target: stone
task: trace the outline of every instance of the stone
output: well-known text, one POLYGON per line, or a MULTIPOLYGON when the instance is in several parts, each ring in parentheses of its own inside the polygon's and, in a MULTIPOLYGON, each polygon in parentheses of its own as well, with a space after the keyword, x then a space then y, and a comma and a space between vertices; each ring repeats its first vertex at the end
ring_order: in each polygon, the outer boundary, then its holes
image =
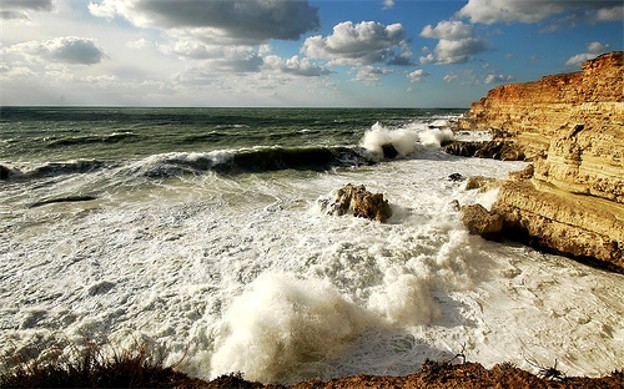
POLYGON ((383 144, 382 147, 383 157, 386 159, 393 159, 397 157, 399 153, 394 146, 395 145, 389 144, 383 144))
POLYGON ((462 221, 471 234, 476 234, 488 239, 497 240, 501 240, 504 223, 503 225, 504 220, 502 216, 496 213, 489 212, 486 208, 479 204, 475 204, 461 207, 462 221))
POLYGON ((453 173, 448 176, 449 181, 458 182, 466 180, 466 178, 462 175, 459 173, 453 173))
POLYGON ((366 190, 365 185, 355 186, 349 183, 337 192, 334 202, 327 207, 330 214, 341 216, 341 215, 350 214, 354 216, 366 218, 384 223, 392 216, 392 210, 387 200, 384 200, 383 194, 379 193, 374 194, 366 190))
POLYGON ((478 189, 481 193, 499 186, 500 181, 494 178, 481 176, 473 176, 468 179, 465 188, 467 190, 473 190, 478 189))

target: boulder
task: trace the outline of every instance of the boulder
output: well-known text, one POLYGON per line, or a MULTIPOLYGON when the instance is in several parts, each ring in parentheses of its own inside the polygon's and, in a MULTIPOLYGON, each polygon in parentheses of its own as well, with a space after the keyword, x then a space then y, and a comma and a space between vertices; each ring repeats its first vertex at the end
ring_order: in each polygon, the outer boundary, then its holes
POLYGON ((492 213, 479 204, 478 204, 461 207, 462 219, 463 224, 466 226, 471 234, 476 234, 492 240, 500 240, 503 235, 504 220, 502 216, 496 213, 492 213))
POLYGON ((494 178, 481 176, 472 176, 467 181, 465 189, 470 190, 478 189, 481 193, 499 186, 500 185, 500 181, 494 178))
POLYGON ((350 183, 338 190, 334 202, 328 206, 328 213, 340 216, 346 214, 350 214, 357 217, 361 217, 385 223, 392 214, 391 208, 387 200, 384 200, 383 194, 379 193, 374 194, 366 190, 363 185, 355 186, 350 183))

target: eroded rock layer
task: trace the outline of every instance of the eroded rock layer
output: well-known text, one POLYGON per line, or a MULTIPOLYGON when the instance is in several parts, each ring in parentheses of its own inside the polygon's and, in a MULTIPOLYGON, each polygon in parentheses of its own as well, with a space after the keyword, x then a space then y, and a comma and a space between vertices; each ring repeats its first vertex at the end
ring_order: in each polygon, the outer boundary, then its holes
POLYGON ((512 145, 520 150, 535 163, 531 178, 518 176, 503 184, 492 212, 503 216, 505 228, 524 234, 537 245, 575 256, 596 258, 624 268, 624 52, 611 52, 583 64, 581 72, 543 77, 540 81, 498 87, 490 91, 486 97, 475 103, 460 125, 463 129, 490 129, 494 134, 494 140, 512 145))

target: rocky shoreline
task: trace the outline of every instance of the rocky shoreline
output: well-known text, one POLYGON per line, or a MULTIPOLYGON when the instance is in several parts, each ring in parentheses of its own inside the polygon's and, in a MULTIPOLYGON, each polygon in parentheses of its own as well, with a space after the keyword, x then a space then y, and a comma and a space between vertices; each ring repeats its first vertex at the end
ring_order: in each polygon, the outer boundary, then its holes
POLYGON ((490 130, 494 135, 493 140, 480 146, 455 144, 447 146, 447 152, 459 155, 533 161, 530 171, 513 175, 501 183, 497 200, 490 211, 469 207, 463 207, 463 219, 471 232, 480 234, 489 239, 506 239, 518 241, 543 249, 594 263, 615 271, 624 272, 624 52, 611 52, 584 63, 580 72, 548 76, 534 82, 500 86, 491 90, 484 98, 473 104, 469 112, 458 124, 458 130, 490 130))

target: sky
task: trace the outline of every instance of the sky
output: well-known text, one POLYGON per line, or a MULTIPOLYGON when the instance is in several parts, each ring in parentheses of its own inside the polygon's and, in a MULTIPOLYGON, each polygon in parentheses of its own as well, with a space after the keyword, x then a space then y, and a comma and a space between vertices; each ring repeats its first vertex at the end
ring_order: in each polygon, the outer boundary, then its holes
POLYGON ((429 0, 200 0, 1 0, 0 5, 0 105, 167 106, 392 107, 467 107, 497 85, 534 80, 548 74, 579 71, 582 62, 605 52, 624 49, 624 4, 622 0, 429 0))

